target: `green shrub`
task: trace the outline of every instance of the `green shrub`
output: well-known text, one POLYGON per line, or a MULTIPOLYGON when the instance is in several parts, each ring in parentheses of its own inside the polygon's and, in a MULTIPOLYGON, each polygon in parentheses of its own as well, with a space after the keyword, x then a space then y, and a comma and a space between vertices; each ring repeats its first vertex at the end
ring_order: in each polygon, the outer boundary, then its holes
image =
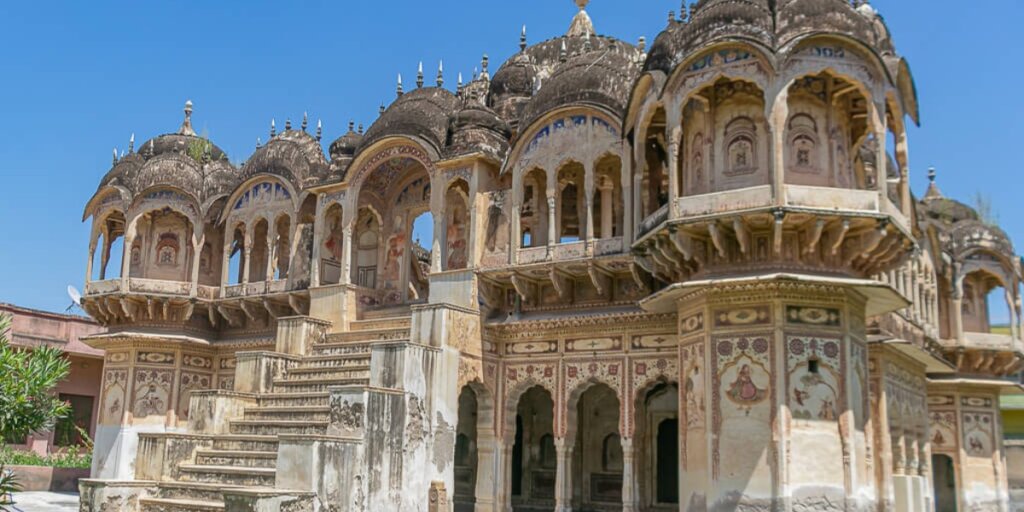
POLYGON ((0 466, 18 465, 25 466, 38 466, 64 468, 74 468, 87 469, 91 467, 92 456, 91 452, 83 450, 77 447, 73 447, 48 455, 40 455, 34 452, 15 450, 5 446, 0 452, 0 466))

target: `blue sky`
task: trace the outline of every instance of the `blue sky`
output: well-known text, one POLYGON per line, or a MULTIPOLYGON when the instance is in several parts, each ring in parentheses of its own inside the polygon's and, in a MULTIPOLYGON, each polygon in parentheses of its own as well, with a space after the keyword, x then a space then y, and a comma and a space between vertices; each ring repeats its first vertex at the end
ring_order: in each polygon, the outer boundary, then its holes
MULTIPOLYGON (((0 203, 4 245, 0 253, 0 301, 59 311, 68 304, 66 284, 82 285, 86 266, 89 226, 80 222, 82 209, 111 163, 111 148, 126 149, 131 132, 138 142, 179 127, 184 100, 193 99, 196 131, 204 131, 237 162, 249 157, 258 136, 266 140, 271 117, 277 119, 279 130, 288 116, 297 126, 304 111, 323 120, 325 144, 344 133, 349 120, 370 125, 381 103, 393 100, 397 72, 412 88, 418 60, 424 61, 428 82, 433 79, 438 61, 444 59, 447 85, 454 87, 457 71, 469 77, 484 52, 490 55, 492 74, 503 60, 518 50, 519 28, 526 23, 530 43, 564 33, 576 9, 571 0, 519 0, 515 2, 452 0, 369 2, 342 1, 250 2, 176 0, 141 2, 4 2, 0 9, 0 92, 3 135, 0 139, 0 177, 5 197, 0 203)), ((968 201, 979 191, 989 196, 1005 230, 1021 244, 1024 237, 1020 142, 1024 119, 1024 101, 1018 92, 1024 73, 1015 60, 1023 45, 1018 40, 1024 5, 1020 0, 988 0, 981 2, 874 0, 893 31, 898 50, 909 59, 919 88, 923 126, 911 132, 910 149, 915 192, 924 193, 928 165, 938 167, 940 187, 947 195, 968 201)), ((665 25, 667 11, 680 9, 678 0, 593 0, 588 8, 598 32, 634 42, 643 34, 650 42, 665 25)))

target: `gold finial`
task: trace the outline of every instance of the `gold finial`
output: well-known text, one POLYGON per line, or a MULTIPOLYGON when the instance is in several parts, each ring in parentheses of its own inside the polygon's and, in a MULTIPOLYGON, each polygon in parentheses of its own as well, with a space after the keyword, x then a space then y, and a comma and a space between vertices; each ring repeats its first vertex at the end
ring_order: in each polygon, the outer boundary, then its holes
POLYGON ((580 10, 584 10, 588 4, 590 0, 575 0, 575 3, 580 10))

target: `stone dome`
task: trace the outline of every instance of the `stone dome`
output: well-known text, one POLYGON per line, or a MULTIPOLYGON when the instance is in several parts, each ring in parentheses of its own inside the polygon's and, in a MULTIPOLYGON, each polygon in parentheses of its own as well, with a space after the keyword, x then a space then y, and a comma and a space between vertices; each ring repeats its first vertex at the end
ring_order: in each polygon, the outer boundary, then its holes
POLYGON ((374 123, 367 131, 363 139, 362 147, 366 147, 382 139, 392 136, 405 136, 418 138, 431 145, 437 153, 441 153, 447 138, 448 121, 451 114, 457 110, 460 104, 455 95, 448 90, 438 87, 420 87, 399 97, 374 123))
POLYGON ((445 153, 448 158, 477 152, 481 152, 496 160, 500 160, 508 149, 511 130, 506 122, 493 110, 479 103, 469 101, 466 106, 451 116, 450 123, 450 129, 451 137, 445 153))
POLYGON ((331 161, 347 157, 352 158, 360 146, 363 140, 363 135, 355 131, 354 123, 350 122, 347 132, 333 142, 330 146, 329 150, 331 161))
POLYGON ((561 107, 572 105, 587 105, 599 107, 619 116, 624 113, 630 92, 639 70, 637 51, 634 47, 606 39, 604 49, 584 51, 561 64, 548 79, 541 81, 537 93, 525 107, 518 126, 526 127, 548 112, 561 107))
POLYGON ((779 47, 783 47, 802 36, 818 33, 829 33, 843 35, 862 42, 873 48, 881 54, 892 54, 894 51, 888 29, 875 9, 868 4, 855 8, 846 0, 783 0, 779 2, 776 18, 776 40, 779 47))
POLYGON ((317 183, 328 174, 328 164, 319 142, 312 135, 300 130, 287 130, 274 137, 255 152, 240 170, 239 183, 261 174, 272 174, 280 176, 289 181, 298 191, 317 183))

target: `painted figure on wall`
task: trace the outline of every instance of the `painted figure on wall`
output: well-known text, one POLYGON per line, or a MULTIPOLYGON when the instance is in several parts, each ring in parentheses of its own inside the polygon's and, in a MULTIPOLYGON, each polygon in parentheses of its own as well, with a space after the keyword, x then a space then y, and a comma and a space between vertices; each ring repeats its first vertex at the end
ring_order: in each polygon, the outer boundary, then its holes
POLYGON ((456 209, 451 217, 446 231, 447 249, 447 258, 446 267, 449 269, 461 269, 467 267, 467 251, 465 235, 465 225, 461 222, 462 216, 460 212, 456 209))
POLYGON ((741 405, 747 406, 756 404, 765 398, 767 391, 762 389, 759 389, 751 377, 751 369, 749 364, 743 364, 740 369, 737 377, 730 386, 727 394, 731 400, 741 405))
POLYGON ((690 370, 685 383, 686 417, 686 422, 688 427, 696 427, 702 425, 704 420, 704 386, 703 377, 701 373, 700 366, 695 364, 690 370))

